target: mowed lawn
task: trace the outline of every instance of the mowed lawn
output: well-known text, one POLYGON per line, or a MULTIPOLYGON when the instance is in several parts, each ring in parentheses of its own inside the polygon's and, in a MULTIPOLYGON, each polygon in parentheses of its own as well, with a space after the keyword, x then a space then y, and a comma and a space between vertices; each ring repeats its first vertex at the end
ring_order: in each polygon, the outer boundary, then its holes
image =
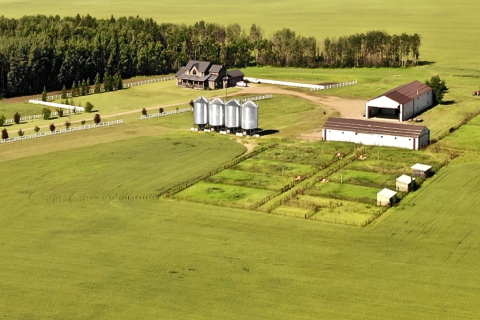
MULTIPOLYGON (((360 229, 205 205, 159 200, 92 200, 74 204, 64 201, 53 203, 33 196, 22 200, 21 207, 17 196, 5 191, 0 195, 4 205, 0 221, 1 242, 0 251, 0 313, 8 319, 140 319, 323 319, 476 319, 480 317, 479 303, 480 277, 477 266, 480 259, 480 202, 472 196, 480 186, 480 164, 457 162, 439 173, 397 208, 387 213, 371 227, 360 229)), ((27 179, 7 177, 7 182, 26 183, 27 179)))
MULTIPOLYGON (((12 180, 4 183, 5 189, 11 197, 33 197, 42 199, 48 202, 62 201, 87 202, 91 199, 102 199, 106 201, 117 199, 146 198, 154 198, 177 184, 199 176, 217 168, 246 151, 242 145, 228 139, 220 139, 208 135, 190 134, 181 134, 158 137, 139 137, 75 149, 1 162, 0 174, 12 180)), ((44 138, 38 143, 46 143, 48 138, 44 138)))

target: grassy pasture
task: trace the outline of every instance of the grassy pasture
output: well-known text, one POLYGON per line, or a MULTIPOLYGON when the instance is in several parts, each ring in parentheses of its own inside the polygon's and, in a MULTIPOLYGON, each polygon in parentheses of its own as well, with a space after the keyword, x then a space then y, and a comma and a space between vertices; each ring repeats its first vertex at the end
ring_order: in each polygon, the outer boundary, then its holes
POLYGON ((451 134, 445 137, 439 144, 443 146, 450 147, 471 151, 480 151, 480 130, 478 116, 469 122, 458 129, 451 134))
POLYGON ((243 146, 227 139, 216 139, 209 136, 179 135, 164 138, 152 137, 142 137, 64 151, 3 162, 0 168, 0 175, 12 175, 8 168, 15 166, 23 169, 15 176, 23 182, 9 186, 10 193, 22 198, 34 195, 49 202, 68 201, 80 202, 92 199, 101 199, 105 200, 137 198, 154 198, 177 183, 202 174, 214 169, 245 151, 243 146), (217 154, 214 159, 208 156, 213 153, 217 154), (47 165, 54 162, 54 166, 47 165))

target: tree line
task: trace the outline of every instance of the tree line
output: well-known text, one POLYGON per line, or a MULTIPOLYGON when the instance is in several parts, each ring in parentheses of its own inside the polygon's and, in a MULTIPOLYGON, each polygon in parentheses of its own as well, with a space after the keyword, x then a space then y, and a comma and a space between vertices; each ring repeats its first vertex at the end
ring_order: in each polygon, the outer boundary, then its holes
POLYGON ((238 23, 225 26, 201 21, 192 25, 165 23, 159 24, 152 20, 138 17, 128 17, 101 19, 85 16, 65 17, 36 15, 13 19, 0 16, 0 97, 7 97, 38 93, 45 89, 49 91, 60 90, 64 85, 71 89, 74 82, 77 86, 85 79, 94 79, 98 73, 110 88, 109 75, 124 79, 140 75, 155 75, 175 72, 191 59, 205 60, 231 67, 241 68, 248 66, 303 67, 324 67, 404 66, 418 63, 420 40, 418 35, 390 36, 383 32, 373 31, 363 35, 342 37, 337 40, 325 39, 323 53, 317 46, 317 39, 313 37, 304 37, 287 28, 275 32, 270 39, 265 38, 262 28, 253 24, 249 30, 243 30, 238 23))

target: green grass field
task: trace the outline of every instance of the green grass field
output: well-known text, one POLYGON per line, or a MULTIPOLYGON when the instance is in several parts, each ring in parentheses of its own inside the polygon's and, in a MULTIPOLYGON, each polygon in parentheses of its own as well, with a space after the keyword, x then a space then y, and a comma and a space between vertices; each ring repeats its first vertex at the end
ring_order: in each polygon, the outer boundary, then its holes
POLYGON ((348 183, 364 185, 375 185, 379 187, 387 187, 391 189, 395 187, 395 182, 399 175, 393 174, 383 174, 375 172, 369 171, 363 171, 344 169, 346 170, 340 170, 335 173, 331 176, 329 178, 331 181, 348 183))
MULTIPOLYGON (((480 187, 480 166, 477 152, 465 151, 409 195, 365 229, 320 222, 335 218, 361 222, 375 206, 350 201, 300 195, 296 200, 320 205, 317 221, 301 219, 309 210, 289 204, 277 207, 272 214, 229 208, 228 203, 246 207, 270 191, 204 181, 180 192, 196 202, 155 197, 164 190, 222 166, 245 151, 244 146, 218 135, 183 132, 191 126, 192 114, 138 121, 140 114, 125 116, 125 125, 0 145, 0 171, 2 178, 0 226, 0 318, 5 319, 297 319, 435 319, 480 319, 480 286, 480 200, 476 195, 480 187), (202 204, 208 194, 212 203, 225 202, 225 207, 202 204)), ((201 20, 226 24, 237 21, 245 28, 257 22, 269 37, 274 30, 288 27, 305 36, 332 37, 377 29, 393 33, 416 32, 422 35, 421 59, 434 64, 408 69, 367 69, 317 70, 246 68, 246 75, 312 82, 360 80, 358 85, 319 93, 366 99, 402 83, 417 79, 422 81, 438 73, 451 89, 445 99, 455 103, 436 107, 422 115, 434 138, 442 136, 480 106, 470 92, 479 88, 480 64, 478 57, 480 27, 478 16, 480 4, 474 1, 343 1, 246 1, 236 3, 214 0, 208 3, 188 1, 86 1, 70 3, 56 1, 0 0, 1 14, 9 17, 29 14, 90 15, 104 17, 137 14, 164 22, 192 23, 201 20)), ((260 127, 280 131, 270 137, 291 137, 323 125, 325 107, 291 97, 260 101, 260 127)), ((368 149, 367 160, 354 162, 342 170, 360 170, 396 174, 410 168, 418 159, 437 164, 447 156, 426 151, 409 154, 388 148, 368 149)), ((479 116, 440 142, 477 151, 479 116)), ((282 176, 282 162, 252 158, 237 165, 247 174, 258 171, 268 182, 282 176)), ((121 113, 128 98, 115 93, 97 96, 98 102, 121 113)), ((140 88, 136 100, 153 107, 162 104, 160 92, 158 98, 140 88)), ((307 165, 284 163, 289 177, 312 170, 307 165)), ((347 194, 361 197, 374 191, 344 190, 347 194)), ((185 99, 174 93, 164 95, 171 103, 185 99)), ((17 109, 28 113, 29 107, 18 103, 17 109)), ((0 115, 6 103, 0 101, 0 115)), ((145 107, 134 104, 132 110, 145 107)))

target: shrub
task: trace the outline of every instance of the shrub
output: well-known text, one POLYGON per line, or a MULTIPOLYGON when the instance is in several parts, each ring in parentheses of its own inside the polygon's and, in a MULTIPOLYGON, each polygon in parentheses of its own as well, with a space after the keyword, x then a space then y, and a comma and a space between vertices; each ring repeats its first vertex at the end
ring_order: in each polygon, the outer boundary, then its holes
POLYGON ((41 100, 45 102, 47 101, 47 92, 45 86, 44 89, 42 93, 42 97, 41 100))
POLYGON ((56 112, 57 110, 58 117, 63 117, 64 113, 64 110, 62 109, 57 109, 56 112))
POLYGON ((71 125, 72 124, 68 121, 65 122, 65 127, 68 129, 71 125))
POLYGON ((164 109, 163 108, 159 108, 159 113, 163 113, 164 111, 164 109))
POLYGON ((190 100, 189 105, 193 108, 194 107, 194 103, 193 100, 190 100))
POLYGON ((24 136, 24 132, 21 128, 18 132, 18 134, 20 137, 24 136))
POLYGON ((17 111, 14 115, 14 122, 15 124, 19 124, 20 122, 21 116, 17 111))
POLYGON ((8 131, 5 129, 3 129, 2 132, 2 139, 7 139, 9 138, 8 131))
POLYGON ((95 113, 94 122, 95 124, 99 124, 101 121, 101 116, 97 113, 96 115, 95 113))
POLYGON ((0 126, 3 126, 5 122, 6 119, 4 115, 0 115, 0 126))
POLYGON ((34 130, 37 134, 40 130, 41 129, 37 126, 35 126, 34 130))
POLYGON ((85 106, 85 112, 89 112, 88 113, 92 112, 92 111, 94 107, 94 105, 89 102, 87 102, 85 106))
POLYGON ((55 127, 56 128, 54 124, 52 124, 54 123, 50 124, 49 128, 51 132, 52 130, 52 132, 55 131, 55 127))
POLYGON ((46 120, 50 119, 51 114, 51 110, 48 108, 43 108, 42 115, 43 113, 43 119, 46 120))
POLYGON ((142 114, 142 115, 146 116, 147 115, 147 111, 144 107, 141 112, 142 114))
POLYGON ((63 85, 61 97, 62 99, 66 99, 67 97, 67 91, 65 85, 63 85))
POLYGON ((85 125, 86 121, 84 120, 82 120, 81 123, 81 125, 85 125))

